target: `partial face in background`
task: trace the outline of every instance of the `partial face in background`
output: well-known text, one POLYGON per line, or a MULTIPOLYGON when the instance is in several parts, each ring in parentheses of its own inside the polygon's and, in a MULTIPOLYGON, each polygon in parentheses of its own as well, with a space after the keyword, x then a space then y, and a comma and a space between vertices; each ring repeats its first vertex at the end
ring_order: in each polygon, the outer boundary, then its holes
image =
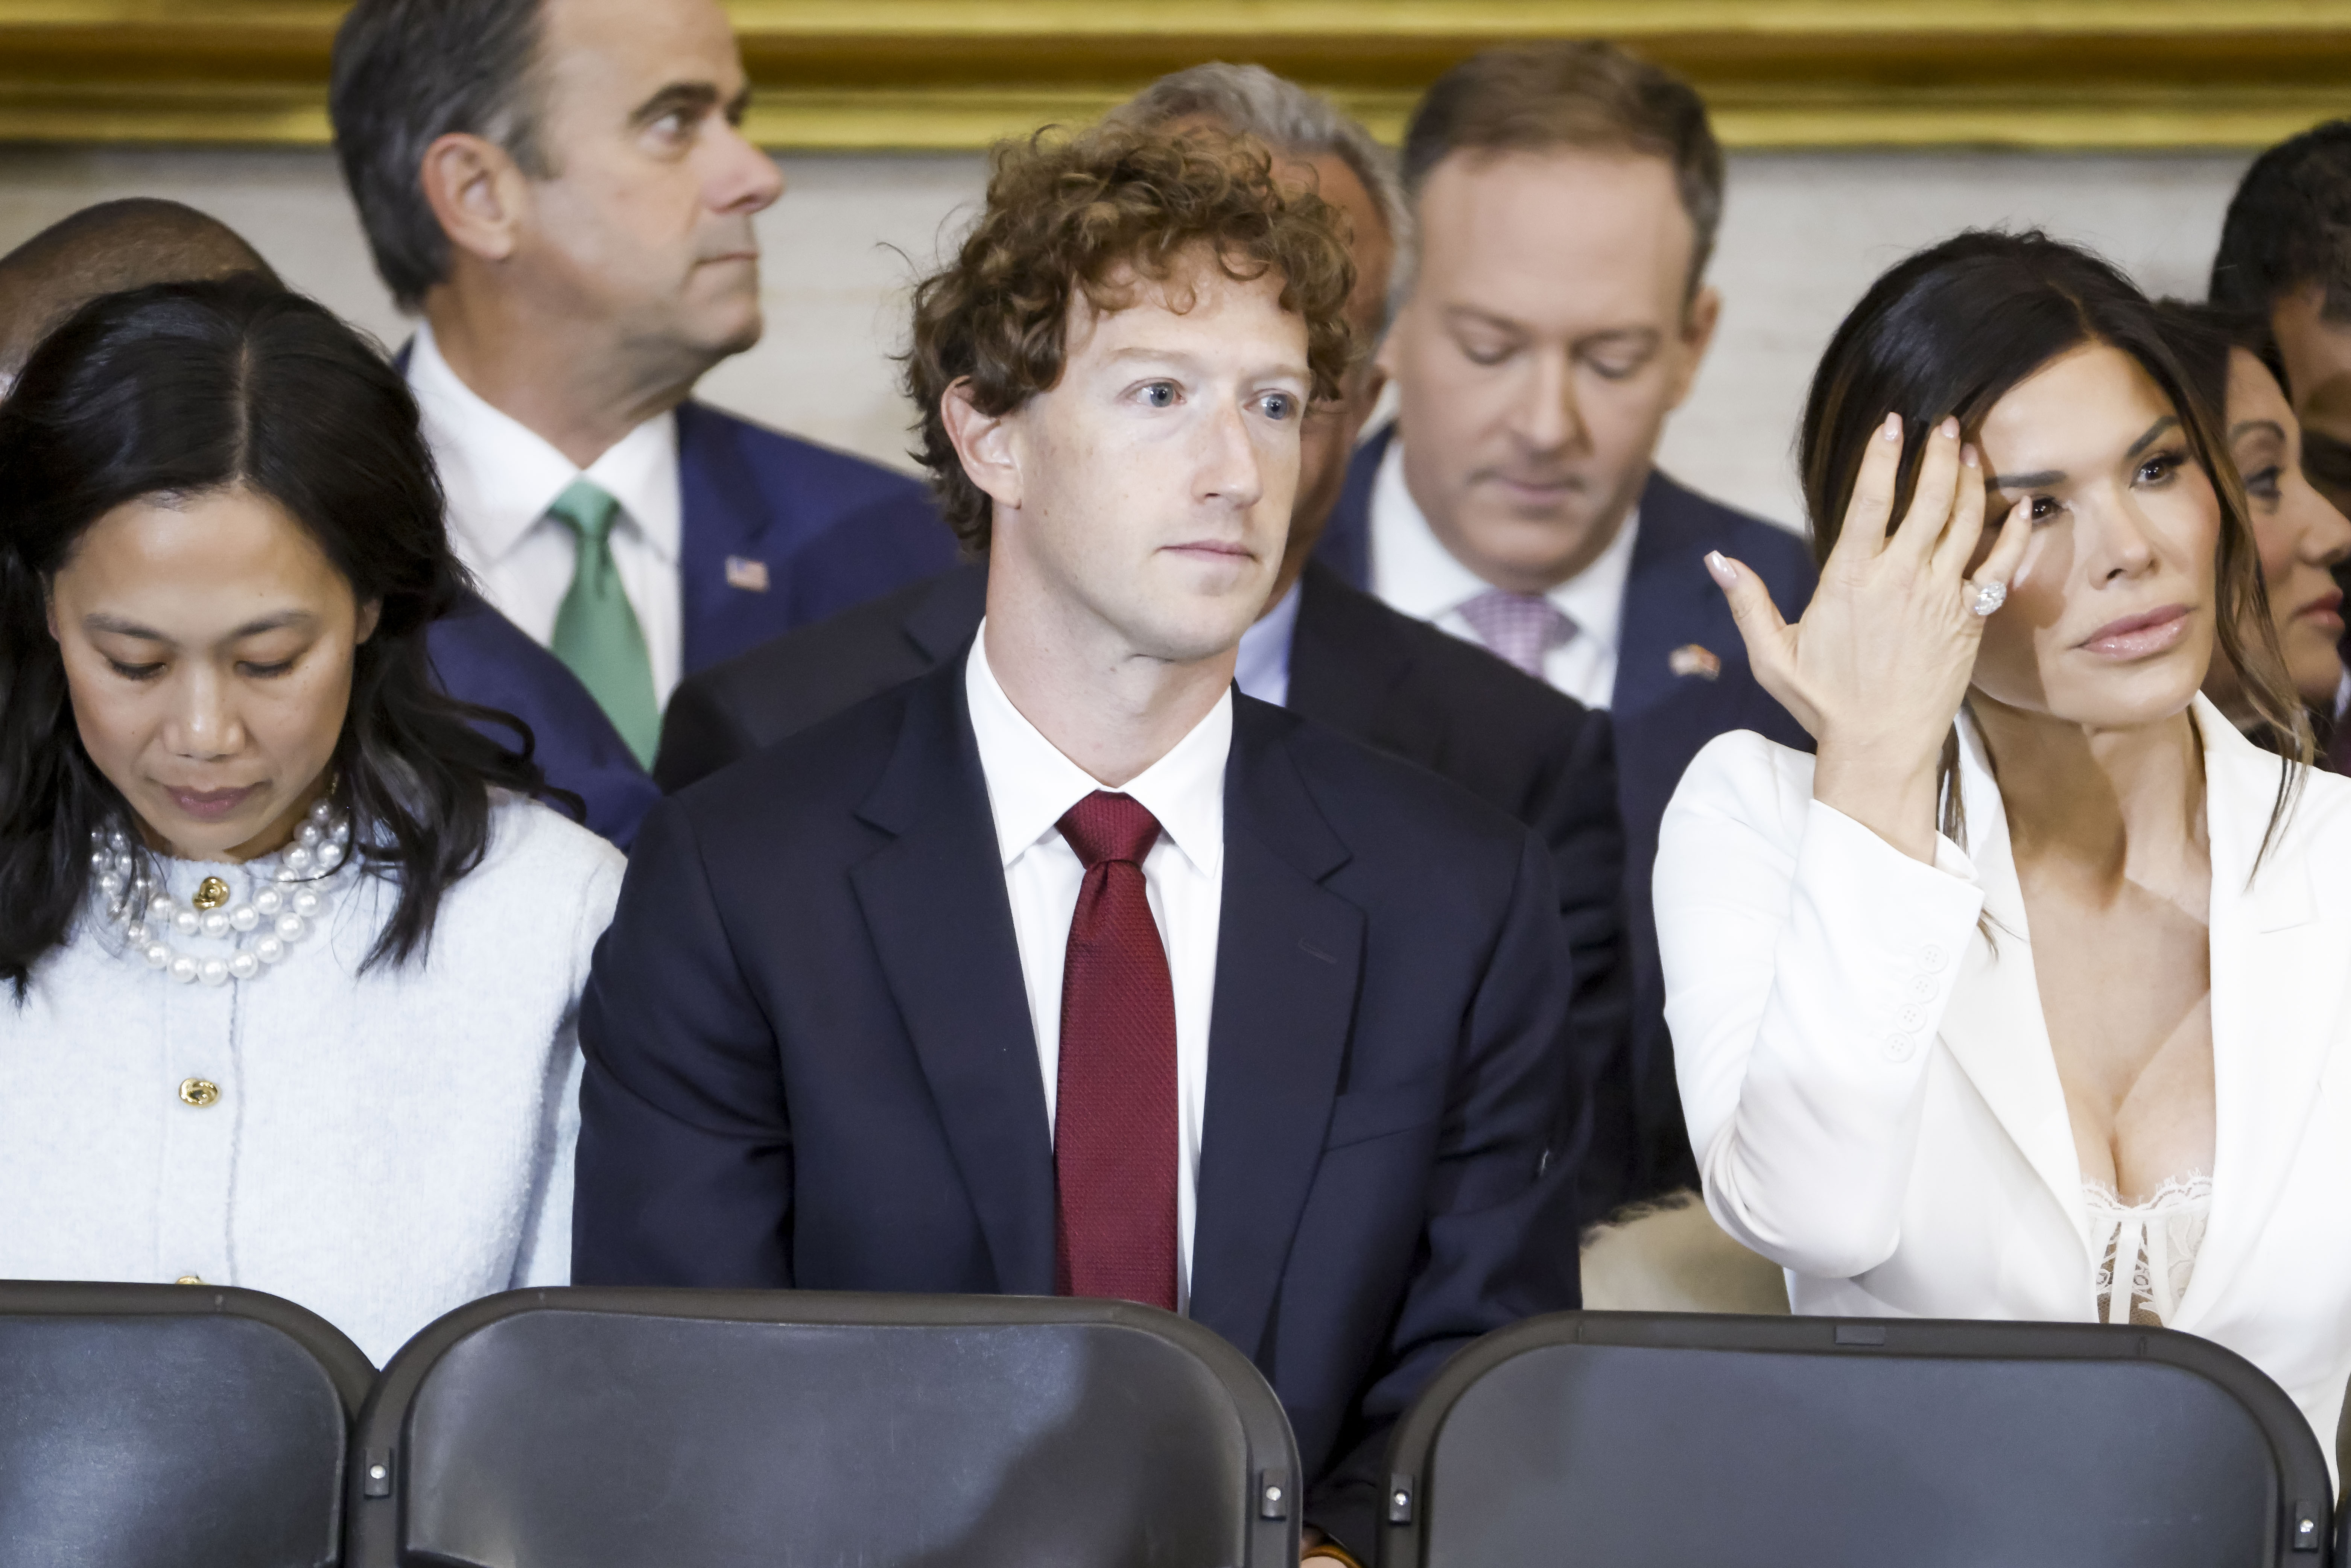
POLYGON ((356 648, 372 632, 377 610, 356 603, 350 586, 308 532, 275 501, 240 486, 186 498, 155 497, 122 505, 90 526, 50 586, 50 628, 61 649, 78 731, 93 762, 130 804, 151 847, 183 858, 231 862, 270 852, 287 840, 322 788, 350 705, 356 648))
POLYGON ((1399 383, 1405 479, 1435 533, 1455 556, 1489 583, 1538 593, 1581 572, 1610 544, 1646 482, 1665 417, 1687 395, 1719 310, 1711 290, 1687 296, 1696 236, 1666 160, 1629 153, 1557 149, 1539 152, 1455 153, 1436 166, 1418 197, 1421 256, 1412 293, 1390 336, 1386 361, 1399 383))
POLYGON ((1295 167, 1311 178, 1321 197, 1343 210, 1351 224, 1350 253, 1356 268, 1355 287, 1347 303, 1348 319, 1365 350, 1346 380, 1344 396, 1337 402, 1316 404, 1306 417, 1301 433, 1301 466, 1288 548, 1274 593, 1280 595, 1296 580, 1343 492, 1355 442, 1379 399, 1386 378, 1368 351, 1379 334, 1395 259, 1395 246, 1377 200, 1343 160, 1328 155, 1295 167))
POLYGON ((2324 313, 2325 289, 2313 282, 2279 299, 2271 311, 2272 325, 2286 371, 2288 397, 2301 428, 2304 469, 2308 478, 2339 510, 2351 512, 2351 321, 2328 320, 2324 313))
MULTIPOLYGON (((2299 426, 2276 380, 2255 354, 2241 350, 2232 351, 2226 413, 2231 455, 2243 481, 2269 601, 2289 675, 2305 705, 2331 713, 2343 672, 2337 646, 2343 634, 2342 597, 2332 569, 2351 554, 2351 522, 2304 476, 2299 426)), ((2217 657, 2205 689, 2232 716, 2247 709, 2236 674, 2217 657)))
POLYGON ((2214 645, 2213 603, 2220 507, 2210 480, 2190 456, 2184 431, 2164 392, 2134 359, 2111 346, 2093 343, 2059 356, 2000 398, 1974 434, 1987 475, 1989 518, 1997 519, 2027 497, 2032 502, 2031 539, 2003 608, 1988 621, 1972 682, 1974 692, 2012 709, 2099 728, 2126 728, 2157 722, 2185 710, 2200 685, 2214 645))
POLYGON ((1300 470, 1300 432, 1311 387, 1305 321, 1281 308, 1278 277, 1237 283, 1206 256, 1161 285, 1134 285, 1126 308, 1098 315, 1081 295, 1073 301, 1062 376, 978 439, 990 459, 966 466, 996 501, 990 571, 1012 570, 1047 585, 1053 597, 1108 631, 1129 653, 1181 664, 1228 651, 1264 608, 1284 549, 1300 470))
POLYGON ((532 205, 517 260, 527 267, 529 286, 563 301, 570 314, 619 323, 628 339, 715 359, 754 345, 762 329, 754 217, 781 194, 781 175, 772 162, 737 130, 748 90, 731 28, 716 0, 548 0, 538 69, 540 144, 555 173, 531 184, 532 205))

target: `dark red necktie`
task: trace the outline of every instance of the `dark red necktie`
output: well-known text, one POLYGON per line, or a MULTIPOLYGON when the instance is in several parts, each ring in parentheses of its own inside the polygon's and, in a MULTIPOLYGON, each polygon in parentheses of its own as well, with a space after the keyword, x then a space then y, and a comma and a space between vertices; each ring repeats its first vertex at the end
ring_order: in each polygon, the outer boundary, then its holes
POLYGON ((1071 809, 1057 826, 1086 868, 1071 927, 1064 972, 1056 1103, 1057 1293, 1133 1301, 1173 1311, 1176 1304, 1177 1057, 1172 985, 1165 950, 1149 906, 1142 863, 1161 833, 1158 821, 1127 795, 1096 791, 1071 809))

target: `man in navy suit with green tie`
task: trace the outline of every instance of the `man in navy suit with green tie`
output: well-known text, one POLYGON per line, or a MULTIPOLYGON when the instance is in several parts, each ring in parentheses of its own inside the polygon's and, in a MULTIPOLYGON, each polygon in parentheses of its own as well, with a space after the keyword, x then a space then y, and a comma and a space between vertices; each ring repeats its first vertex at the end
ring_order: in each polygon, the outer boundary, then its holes
MULTIPOLYGON (((782 193, 780 172, 739 130, 748 91, 731 26, 717 0, 358 0, 337 37, 331 102, 337 148, 379 269, 400 304, 423 318, 402 358, 448 493, 453 539, 493 607, 569 665, 642 763, 652 758, 664 702, 683 674, 952 562, 954 542, 915 482, 867 462, 766 430, 690 400, 701 375, 760 338, 759 255, 752 221, 782 193)), ((457 695, 496 671, 444 670, 457 695)))

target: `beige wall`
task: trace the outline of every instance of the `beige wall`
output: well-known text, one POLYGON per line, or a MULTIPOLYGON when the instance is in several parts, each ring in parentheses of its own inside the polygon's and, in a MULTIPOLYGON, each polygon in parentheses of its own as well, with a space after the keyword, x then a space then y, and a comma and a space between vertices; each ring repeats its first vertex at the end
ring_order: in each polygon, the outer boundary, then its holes
MULTIPOLYGON (((1970 225, 2038 225, 2099 247, 2154 291, 2199 294, 2228 195, 2245 160, 2238 155, 2087 156, 1978 152, 1944 154, 1791 153, 1735 156, 1715 279, 1727 298, 1720 336, 1690 402, 1669 426, 1663 460, 1680 478, 1720 497, 1792 524, 1799 513, 1789 454, 1812 364, 1838 319, 1874 276, 1914 247, 1970 225)), ((762 221, 770 330, 759 348, 716 371, 704 387, 710 399, 775 424, 904 466, 904 421, 887 356, 898 347, 910 272, 933 256, 981 191, 983 161, 961 154, 786 157, 789 193, 762 221)), ((172 196, 213 212, 245 233, 288 279, 393 343, 404 329, 370 268, 330 156, 322 152, 0 150, 0 252, 81 204, 136 193, 172 196)))

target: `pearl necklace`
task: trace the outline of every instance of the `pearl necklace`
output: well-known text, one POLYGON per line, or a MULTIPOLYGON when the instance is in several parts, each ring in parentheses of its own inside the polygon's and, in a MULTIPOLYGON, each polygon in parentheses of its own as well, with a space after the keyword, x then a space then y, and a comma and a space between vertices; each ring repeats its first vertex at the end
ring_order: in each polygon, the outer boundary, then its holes
POLYGON ((93 831, 92 867, 110 922, 120 924, 128 946, 125 956, 137 956, 178 983, 219 986, 234 980, 249 980, 281 960, 329 911, 326 897, 316 887, 308 884, 329 878, 348 855, 350 822, 324 797, 313 804, 272 877, 247 903, 231 908, 229 885, 218 876, 204 877, 191 904, 183 904, 139 866, 123 830, 93 831), (168 934, 220 939, 258 932, 262 935, 227 958, 196 956, 182 952, 166 939, 168 934))

